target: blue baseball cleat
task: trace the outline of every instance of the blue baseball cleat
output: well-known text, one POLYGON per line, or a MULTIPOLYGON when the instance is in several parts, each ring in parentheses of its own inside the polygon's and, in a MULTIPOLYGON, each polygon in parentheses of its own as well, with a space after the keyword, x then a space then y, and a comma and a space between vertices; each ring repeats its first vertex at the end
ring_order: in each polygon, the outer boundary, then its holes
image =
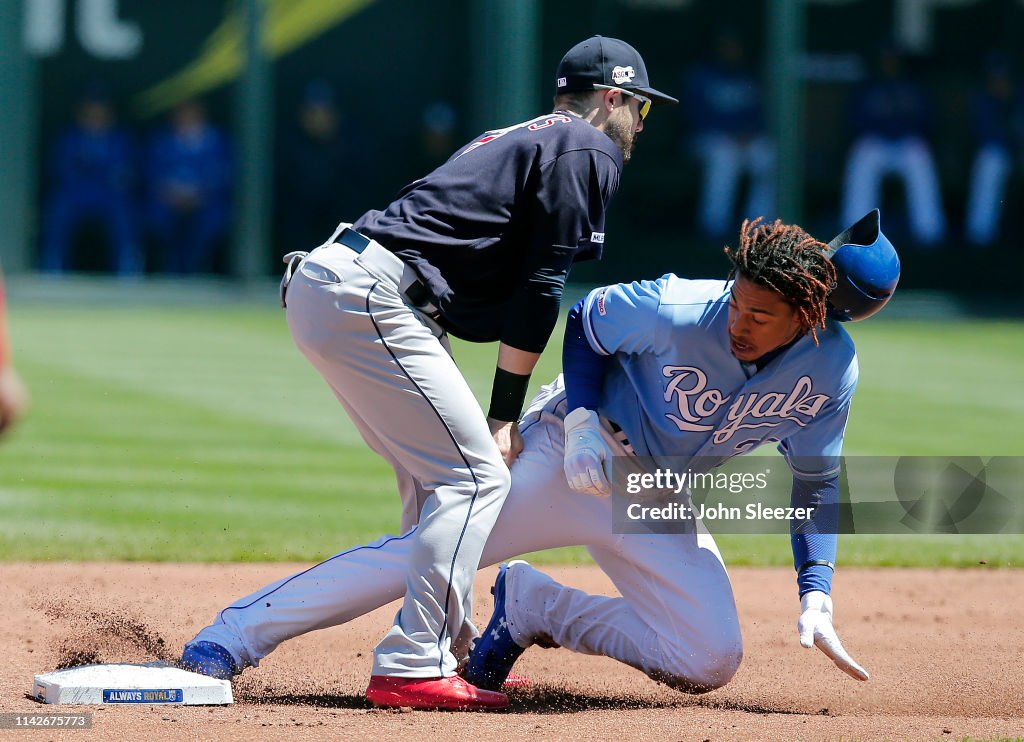
POLYGON ((195 672, 222 680, 230 680, 241 672, 237 667, 231 654, 225 647, 210 641, 197 641, 186 645, 178 664, 181 669, 195 672))
POLYGON ((492 591, 495 601, 494 611, 488 625, 474 644, 469 656, 468 661, 461 674, 471 684, 482 689, 495 691, 501 688, 508 677, 515 662, 525 650, 514 641, 509 630, 506 614, 506 581, 508 570, 515 564, 528 564, 521 560, 515 560, 501 566, 492 591))

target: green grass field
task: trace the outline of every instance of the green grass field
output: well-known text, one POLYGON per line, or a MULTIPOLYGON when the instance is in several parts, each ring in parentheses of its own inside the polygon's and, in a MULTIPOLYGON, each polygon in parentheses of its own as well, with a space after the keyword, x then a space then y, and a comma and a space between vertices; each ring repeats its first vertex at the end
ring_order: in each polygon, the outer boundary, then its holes
MULTIPOLYGON (((173 306, 133 305, 54 306, 28 302, 11 310, 16 364, 33 392, 32 414, 0 447, 0 559, 103 560, 315 560, 398 528, 399 507, 390 469, 367 448, 321 380, 294 348, 279 310, 246 305, 173 306)), ((924 322, 878 320, 851 327, 861 358, 861 380, 847 437, 847 454, 1021 455, 1024 451, 1024 392, 1020 387, 1024 365, 1024 323, 988 321, 924 322)), ((841 564, 960 565, 1024 565, 1024 536, 854 536, 841 540, 841 564)), ((730 564, 787 564, 791 558, 786 536, 720 536, 722 552, 730 564)), ((456 358, 480 398, 488 393, 495 347, 456 344, 456 358)), ((534 378, 533 389, 554 377, 559 365, 559 348, 553 342, 534 378)), ((547 553, 549 560, 572 561, 587 558, 580 548, 547 553)))

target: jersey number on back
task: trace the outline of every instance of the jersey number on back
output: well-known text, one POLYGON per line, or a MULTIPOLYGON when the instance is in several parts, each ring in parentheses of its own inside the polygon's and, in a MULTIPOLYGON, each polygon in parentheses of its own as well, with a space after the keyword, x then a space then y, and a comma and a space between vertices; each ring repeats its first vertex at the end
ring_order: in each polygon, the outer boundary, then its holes
POLYGON ((556 114, 542 119, 538 118, 509 127, 488 132, 479 140, 470 145, 454 159, 457 159, 490 142, 514 130, 526 127, 531 131, 535 131, 546 128, 558 123, 571 123, 570 117, 562 114, 556 114))

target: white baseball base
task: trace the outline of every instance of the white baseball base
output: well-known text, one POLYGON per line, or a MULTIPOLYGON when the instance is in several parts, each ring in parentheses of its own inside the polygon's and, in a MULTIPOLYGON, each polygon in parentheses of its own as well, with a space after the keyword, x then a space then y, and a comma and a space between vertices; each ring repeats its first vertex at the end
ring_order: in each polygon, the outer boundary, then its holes
POLYGON ((184 670, 161 662, 143 664, 105 664, 82 666, 38 675, 34 677, 33 697, 47 704, 121 704, 224 705, 233 703, 231 682, 184 670))

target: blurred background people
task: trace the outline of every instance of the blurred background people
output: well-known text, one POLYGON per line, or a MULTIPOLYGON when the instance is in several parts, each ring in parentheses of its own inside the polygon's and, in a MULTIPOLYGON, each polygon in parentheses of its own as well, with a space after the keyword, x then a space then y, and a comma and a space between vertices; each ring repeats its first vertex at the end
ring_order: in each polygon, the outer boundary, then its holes
POLYGON ((1013 165, 1013 153, 1024 141, 1024 98, 1015 87, 1009 60, 1005 54, 993 51, 986 59, 981 83, 973 92, 971 98, 971 115, 972 131, 977 147, 971 168, 966 209, 966 238, 974 246, 988 246, 999 238, 1007 185, 1013 165))
POLYGON ((325 80, 313 80, 306 84, 292 124, 283 132, 278 172, 277 198, 284 250, 307 249, 309 245, 318 245, 330 236, 337 224, 338 214, 351 210, 358 212, 373 196, 374 168, 370 160, 366 138, 358 133, 339 107, 335 88, 325 80))
POLYGON ((26 388, 15 370, 12 360, 11 355, 6 314, 6 297, 2 272, 0 272, 0 434, 5 431, 26 411, 29 401, 29 396, 26 388))
POLYGON ((417 171, 425 174, 442 164, 462 145, 457 136, 457 113, 453 105, 446 101, 438 100, 430 103, 423 108, 421 119, 420 145, 423 161, 417 171))
POLYGON ((397 173, 399 181, 410 183, 435 169, 447 161, 462 145, 462 133, 459 127, 459 115, 455 106, 447 100, 441 98, 427 101, 418 109, 418 115, 411 116, 408 121, 409 127, 397 150, 399 163, 397 173))
POLYGON ((883 178, 894 175, 902 179, 906 193, 910 237, 921 245, 933 246, 946 238, 946 217, 942 207, 939 180, 929 141, 934 113, 932 102, 922 86, 906 74, 904 59, 894 46, 886 46, 879 52, 876 73, 870 76, 853 97, 849 117, 854 129, 854 139, 848 154, 843 187, 842 224, 851 224, 875 207, 884 206, 882 196, 883 178))
POLYGON ((105 83, 94 80, 83 87, 74 108, 73 120, 59 136, 50 154, 49 172, 50 182, 42 224, 41 269, 52 274, 71 269, 72 250, 83 226, 99 226, 112 254, 113 269, 121 276, 139 275, 143 268, 133 207, 136 152, 132 138, 126 129, 118 124, 110 91, 105 83))
POLYGON ((706 236, 721 237, 731 232, 743 218, 761 216, 771 218, 775 208, 775 151, 772 143, 766 134, 761 89, 757 76, 749 64, 742 39, 736 31, 728 30, 719 33, 715 39, 712 58, 689 71, 684 87, 686 104, 680 108, 690 132, 689 147, 703 165, 697 219, 698 227, 706 236), (746 202, 740 214, 734 212, 744 175, 749 177, 746 202))
POLYGON ((214 249, 228 231, 230 215, 231 158, 226 136, 208 120, 204 106, 198 100, 185 100, 172 109, 167 125, 154 134, 149 144, 146 171, 147 210, 150 233, 157 246, 161 268, 169 273, 188 274, 210 271, 213 267, 214 249))

